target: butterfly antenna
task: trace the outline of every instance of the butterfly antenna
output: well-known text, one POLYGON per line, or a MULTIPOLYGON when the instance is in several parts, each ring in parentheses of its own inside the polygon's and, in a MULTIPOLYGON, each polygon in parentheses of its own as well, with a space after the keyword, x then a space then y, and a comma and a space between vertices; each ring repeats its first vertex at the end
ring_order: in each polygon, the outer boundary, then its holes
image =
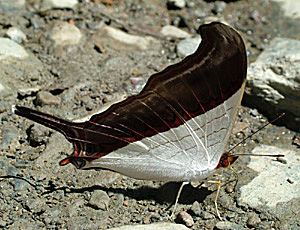
MULTIPOLYGON (((270 124, 276 121, 285 115, 284 111, 283 113, 282 113, 277 117, 271 121, 266 123, 266 124, 260 127, 253 133, 245 138, 235 145, 228 151, 229 153, 238 146, 243 143, 248 139, 250 138, 261 130, 263 129, 270 124)), ((256 155, 259 156, 265 156, 278 157, 282 157, 285 155, 256 155)), ((232 154, 237 156, 242 155, 248 155, 255 156, 255 154, 232 154)))

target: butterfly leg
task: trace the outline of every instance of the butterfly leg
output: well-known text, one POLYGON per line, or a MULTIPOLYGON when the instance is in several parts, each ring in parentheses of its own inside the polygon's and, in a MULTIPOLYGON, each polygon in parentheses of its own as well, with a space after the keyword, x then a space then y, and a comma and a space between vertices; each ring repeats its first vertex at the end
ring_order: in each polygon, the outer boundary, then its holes
POLYGON ((218 207, 217 202, 220 191, 221 186, 221 182, 219 181, 207 181, 210 183, 218 184, 218 187, 216 196, 214 201, 215 205, 216 212, 219 219, 222 220, 222 219, 218 210, 218 207))
POLYGON ((188 184, 190 182, 183 182, 181 185, 177 194, 174 206, 172 213, 170 217, 170 219, 172 219, 175 213, 177 206, 180 195, 184 186, 188 184))

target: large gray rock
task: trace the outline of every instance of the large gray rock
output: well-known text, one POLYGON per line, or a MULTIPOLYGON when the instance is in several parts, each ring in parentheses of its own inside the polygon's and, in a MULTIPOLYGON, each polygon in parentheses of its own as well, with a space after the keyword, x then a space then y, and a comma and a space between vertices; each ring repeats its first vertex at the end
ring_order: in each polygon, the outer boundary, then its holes
POLYGON ((247 82, 245 102, 249 105, 258 108, 270 116, 278 114, 280 111, 284 111, 288 114, 281 120, 290 128, 300 130, 300 51, 300 41, 286 38, 275 38, 254 63, 252 63, 248 69, 248 80, 247 82))
POLYGON ((273 0, 271 1, 278 2, 282 8, 284 12, 285 16, 296 18, 299 18, 300 16, 300 1, 294 0, 273 0))
POLYGON ((264 154, 268 154, 272 155, 281 154, 285 155, 286 163, 284 162, 264 157, 258 157, 252 156, 248 165, 247 166, 259 174, 249 183, 241 187, 239 201, 241 205, 247 205, 253 208, 261 208, 271 210, 279 209, 280 205, 284 206, 293 199, 299 199, 300 189, 299 183, 300 173, 300 166, 299 162, 300 158, 300 151, 296 152, 288 149, 283 149, 272 146, 261 145, 255 148, 251 153, 260 155, 264 154))

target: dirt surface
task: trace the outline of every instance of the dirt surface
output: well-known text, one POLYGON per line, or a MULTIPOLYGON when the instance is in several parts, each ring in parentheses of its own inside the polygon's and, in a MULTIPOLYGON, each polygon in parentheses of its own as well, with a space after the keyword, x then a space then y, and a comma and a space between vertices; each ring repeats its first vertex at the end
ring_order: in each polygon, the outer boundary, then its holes
MULTIPOLYGON (((168 222, 174 200, 180 184, 135 180, 112 172, 76 170, 73 166, 60 167, 57 162, 72 152, 72 146, 64 140, 62 135, 12 114, 10 108, 12 104, 24 105, 71 120, 85 117, 109 102, 125 94, 130 95, 140 91, 150 75, 173 63, 182 60, 176 54, 176 45, 180 39, 167 39, 158 34, 162 26, 172 24, 192 34, 196 34, 197 27, 206 22, 216 20, 225 21, 240 31, 246 42, 249 61, 252 63, 272 38, 279 36, 300 39, 300 31, 293 28, 300 28, 299 21, 284 17, 278 5, 270 1, 254 0, 246 0, 222 2, 190 0, 184 9, 168 9, 165 1, 139 1, 98 0, 93 1, 82 1, 73 9, 38 9, 39 1, 28 1, 26 10, 14 12, 3 12, 0 16, 0 37, 4 37, 8 27, 17 26, 27 35, 27 40, 21 45, 39 60, 38 76, 20 71, 24 66, 14 68, 20 68, 17 80, 12 79, 14 85, 20 84, 39 88, 25 93, 17 90, 11 94, 0 98, 0 113, 2 132, 1 136, 2 142, 0 154, 0 176, 11 176, 0 180, 0 227, 15 229, 37 228, 58 229, 103 229, 130 224, 141 223, 168 222), (158 46, 142 50, 117 44, 111 40, 102 41, 98 35, 98 26, 103 23, 141 37, 152 36, 159 42, 158 46), (74 24, 84 36, 79 44, 62 47, 57 47, 47 38, 54 22, 65 21, 74 24), (61 101, 56 105, 43 105, 39 103, 38 96, 39 91, 48 91, 61 101)), ((270 229, 288 229, 292 226, 297 226, 297 218, 293 215, 287 219, 282 218, 280 210, 273 212, 239 205, 236 199, 240 194, 232 192, 234 174, 228 170, 219 176, 224 181, 219 202, 220 213, 223 218, 244 228, 270 229), (257 215, 260 221, 256 224, 249 224, 249 218, 257 215)), ((187 211, 195 221, 191 229, 213 229, 218 221, 214 210, 215 185, 198 188, 189 185, 184 188, 179 202, 178 211, 187 211)), ((236 148, 234 152, 249 153, 256 145, 265 144, 296 150, 298 145, 293 145, 293 139, 297 134, 283 127, 270 125, 244 144, 236 148)), ((242 107, 238 117, 239 125, 244 126, 233 135, 230 144, 232 146, 267 121, 253 108, 242 107)), ((248 157, 242 157, 233 165, 239 176, 238 187, 248 183, 256 174, 246 167, 248 157)))

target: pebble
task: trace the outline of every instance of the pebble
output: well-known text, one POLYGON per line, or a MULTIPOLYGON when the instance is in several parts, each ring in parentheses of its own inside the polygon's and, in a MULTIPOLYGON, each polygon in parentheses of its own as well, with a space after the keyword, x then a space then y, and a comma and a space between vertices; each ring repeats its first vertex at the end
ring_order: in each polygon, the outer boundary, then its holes
POLYGON ((1 0, 0 3, 0 12, 16 12, 23 8, 25 8, 25 5, 26 1, 24 0, 1 0))
POLYGON ((216 1, 214 7, 212 9, 212 13, 216 14, 221 13, 223 12, 226 7, 226 3, 221 1, 216 1))
POLYGON ((256 213, 251 213, 248 218, 247 222, 247 226, 251 228, 255 227, 259 224, 261 223, 261 219, 259 217, 256 213))
POLYGON ((44 0, 43 3, 43 7, 48 7, 62 9, 71 9, 75 7, 78 3, 78 0, 44 0))
MULTIPOLYGON (((6 111, 7 111, 7 109, 6 105, 2 102, 0 102, 0 113, 2 113, 6 111)), ((1 88, 1 84, 0 87, 1 88)), ((0 90, 1 92, 1 89, 0 90)))
POLYGON ((195 201, 191 207, 191 211, 197 216, 201 216, 202 215, 202 211, 200 205, 198 201, 195 201))
POLYGON ((233 135, 237 135, 238 133, 246 131, 247 128, 249 128, 249 123, 238 121, 235 125, 232 132, 233 135))
POLYGON ((0 38, 0 61, 2 60, 6 60, 9 58, 13 58, 24 59, 28 57, 28 54, 24 48, 17 43, 7 38, 0 38))
POLYGON ((61 103, 61 99, 58 97, 53 95, 49 92, 45 91, 42 91, 38 92, 38 93, 36 97, 36 103, 41 106, 48 105, 60 105, 61 103))
POLYGON ((22 43, 22 42, 27 40, 26 36, 19 28, 15 27, 11 27, 6 31, 6 35, 12 40, 18 43, 22 43))
POLYGON ((170 25, 167 25, 163 27, 160 32, 161 32, 162 35, 166 37, 177 38, 182 38, 180 39, 187 38, 191 37, 191 35, 185 31, 178 28, 174 26, 170 25))
POLYGON ((79 44, 83 36, 82 35, 79 29, 74 25, 70 23, 66 22, 59 22, 55 23, 49 34, 50 39, 54 41, 55 45, 55 46, 59 46, 74 45, 79 44))
POLYGON ((7 222, 0 219, 0 227, 3 228, 7 225, 7 222))
POLYGON ((17 174, 20 170, 16 168, 13 166, 9 166, 6 172, 7 172, 7 175, 12 176, 16 176, 17 174))
POLYGON ((44 202, 43 200, 42 202, 42 200, 38 198, 33 198, 35 199, 28 199, 26 202, 26 209, 30 210, 33 213, 40 213, 45 211, 46 210, 46 206, 44 202))
POLYGON ((156 41, 155 39, 149 36, 145 37, 134 35, 132 35, 118 29, 114 28, 110 26, 102 26, 99 30, 99 36, 102 37, 106 36, 107 37, 116 41, 132 46, 137 47, 142 50, 146 50, 152 46, 156 41))
POLYGON ((48 129, 43 126, 38 124, 34 124, 30 129, 29 133, 29 137, 30 143, 31 145, 35 146, 42 145, 40 144, 45 143, 45 136, 48 136, 49 132, 49 129, 48 129))
POLYGON ((20 137, 20 135, 19 131, 16 127, 16 126, 8 124, 4 124, 3 126, 2 124, 1 130, 2 138, 0 144, 3 149, 6 149, 11 147, 15 148, 20 145, 18 141, 20 137))
POLYGON ((212 214, 208 212, 204 211, 202 213, 202 218, 206 220, 211 219, 213 219, 215 216, 212 214))
POLYGON ((243 227, 239 225, 232 222, 226 221, 218 221, 220 222, 216 222, 218 223, 216 224, 214 229, 219 230, 240 230, 244 229, 243 227))
POLYGON ((186 1, 184 0, 168 0, 167 3, 167 8, 170 9, 181 9, 185 7, 186 5, 186 1))
POLYGON ((92 195, 88 203, 91 206, 96 209, 107 210, 110 199, 106 192, 101 190, 95 190, 92 194, 92 195))
POLYGON ((179 213, 176 218, 176 221, 180 222, 178 223, 182 223, 184 224, 188 227, 190 227, 194 225, 194 221, 191 215, 184 211, 183 211, 179 212, 179 213))
POLYGON ((194 53, 197 49, 201 41, 201 40, 200 36, 198 36, 194 38, 188 38, 179 42, 176 46, 176 50, 178 55, 181 57, 185 57, 189 55, 194 53))
POLYGON ((113 228, 109 229, 112 230, 188 230, 188 228, 181 224, 167 223, 155 223, 151 224, 135 225, 129 225, 113 228))

